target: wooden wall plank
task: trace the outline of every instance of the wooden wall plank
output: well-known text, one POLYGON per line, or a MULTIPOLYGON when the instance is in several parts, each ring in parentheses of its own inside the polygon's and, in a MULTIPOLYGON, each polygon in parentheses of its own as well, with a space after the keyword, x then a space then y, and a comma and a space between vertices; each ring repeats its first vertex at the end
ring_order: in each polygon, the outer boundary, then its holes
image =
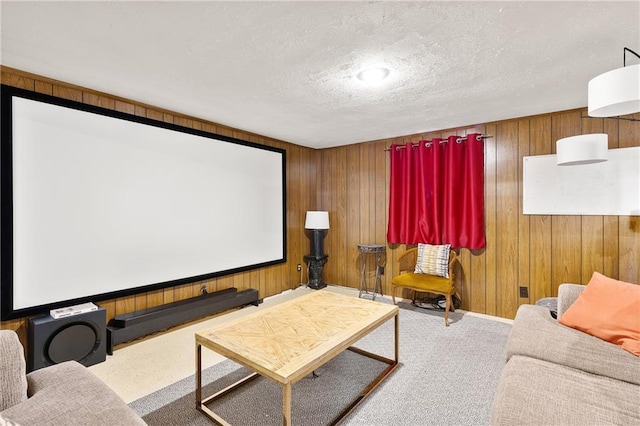
MULTIPOLYGON (((559 215, 552 217, 552 273, 551 280, 552 286, 550 296, 557 296, 557 283, 580 283, 582 270, 581 259, 581 233, 582 229, 581 216, 569 216, 559 215)), ((552 130, 551 134, 552 142, 562 138, 581 134, 581 110, 552 115, 552 130)), ((553 143, 551 151, 555 152, 555 143, 553 143)))
MULTIPOLYGON (((359 169, 361 150, 364 149, 364 144, 356 144, 347 146, 346 153, 347 182, 346 191, 346 227, 347 241, 360 241, 361 207, 361 177, 359 173, 359 169)), ((349 247, 347 263, 347 268, 343 285, 348 287, 357 288, 359 284, 359 254, 356 247, 349 247)))
POLYGON ((124 102, 120 100, 116 100, 114 103, 114 109, 119 112, 121 112, 132 115, 136 115, 136 108, 134 104, 126 102, 124 102))
POLYGON ((384 143, 379 142, 371 144, 375 158, 375 181, 374 185, 375 189, 375 203, 374 207, 375 219, 374 244, 386 244, 387 215, 388 209, 387 205, 388 201, 386 188, 388 183, 385 172, 388 153, 384 151, 385 147, 384 143))
POLYGON ((496 221, 500 230, 496 235, 496 258, 498 266, 496 273, 497 277, 496 290, 497 305, 496 315, 503 317, 514 317, 518 304, 518 258, 514 254, 518 253, 518 225, 519 211, 518 148, 517 143, 507 143, 503 141, 518 141, 518 121, 512 121, 498 124, 496 133, 497 153, 497 163, 500 169, 499 189, 497 191, 497 202, 496 221), (513 233, 502 232, 503 229, 512 229, 513 233))
POLYGON ((335 232, 339 237, 333 239, 335 250, 332 257, 332 265, 336 272, 334 280, 328 282, 335 283, 341 283, 341 285, 349 285, 348 280, 345 279, 345 274, 354 267, 348 260, 352 257, 355 247, 347 238, 340 237, 347 234, 346 222, 347 214, 347 199, 346 199, 348 183, 347 182, 347 165, 346 146, 336 148, 334 168, 335 172, 335 196, 334 203, 331 210, 335 212, 333 223, 329 232, 335 232))
MULTIPOLYGON (((3 84, 23 89, 28 90, 36 91, 36 87, 41 88, 46 82, 36 83, 34 76, 29 75, 7 67, 2 66, 0 73, 0 77, 3 84)), ((49 90, 46 94, 52 94, 52 87, 50 92, 49 90)))
MULTIPOLYGON (((335 158, 336 154, 335 149, 328 152, 323 151, 321 155, 322 159, 322 177, 321 202, 318 207, 320 211, 329 211, 330 228, 332 222, 337 222, 338 218, 334 209, 336 196, 335 198, 336 184, 334 171, 336 162, 335 158)), ((341 236, 336 232, 335 225, 328 232, 324 242, 324 251, 329 257, 323 271, 323 278, 325 282, 334 283, 338 284, 338 279, 339 271, 335 270, 334 266, 333 257, 336 253, 334 243, 341 236)))
MULTIPOLYGON (((498 208, 497 202, 498 196, 498 179, 499 167, 497 157, 497 144, 501 142, 504 143, 498 135, 497 128, 493 138, 485 140, 485 231, 486 237, 485 260, 485 285, 484 303, 485 301, 484 314, 497 315, 497 282, 498 278, 497 273, 497 248, 496 243, 498 232, 497 212, 498 208)), ((475 295, 473 300, 477 300, 475 295)))
POLYGON ((530 123, 528 119, 518 120, 518 155, 517 159, 518 175, 518 240, 517 244, 518 248, 518 276, 517 280, 518 292, 518 305, 531 303, 531 299, 529 295, 530 289, 530 226, 529 215, 523 215, 523 185, 519 184, 523 181, 523 163, 522 158, 529 155, 530 149, 530 123), (519 287, 523 287, 527 289, 527 296, 520 296, 519 287))
POLYGON ((52 84, 48 82, 44 82, 39 80, 36 80, 34 86, 34 90, 35 92, 42 93, 48 95, 52 95, 53 91, 53 84, 52 84))
POLYGON ((286 180, 296 182, 305 182, 308 184, 302 185, 291 185, 287 187, 287 193, 294 191, 297 197, 296 204, 292 205, 287 208, 288 218, 287 217, 288 225, 291 230, 291 242, 293 245, 286 250, 292 255, 290 262, 296 266, 296 278, 294 282, 299 285, 304 282, 304 271, 305 264, 303 260, 303 256, 307 251, 309 247, 309 243, 304 234, 304 224, 309 203, 308 198, 310 192, 309 177, 309 150, 300 148, 296 150, 295 160, 292 174, 286 180), (301 271, 297 271, 297 264, 301 265, 301 271))
POLYGON ((135 303, 135 295, 121 297, 116 299, 115 310, 115 315, 118 315, 127 313, 132 312, 136 310, 135 303))
MULTIPOLYGON (((548 297, 552 294, 551 269, 551 216, 537 216, 529 216, 530 226, 530 264, 533 266, 530 273, 530 300, 534 301, 544 297, 548 297)), ((541 116, 530 119, 530 155, 543 155, 552 153, 551 140, 551 116, 541 116)))
POLYGON ((360 218, 361 222, 360 227, 360 243, 368 244, 373 242, 373 236, 371 232, 371 227, 370 220, 371 212, 375 203, 375 192, 373 191, 374 173, 372 169, 374 163, 373 159, 374 155, 372 145, 368 144, 363 147, 361 161, 362 173, 361 171, 362 193, 360 204, 362 209, 360 218))
MULTIPOLYGON (((151 308, 152 307, 158 306, 163 304, 163 291, 161 290, 155 290, 146 293, 147 303, 147 307, 151 308)), ((208 291, 212 291, 209 288, 208 291)))
MULTIPOLYGON (((460 249, 461 264, 461 270, 459 274, 462 279, 462 288, 458 287, 461 292, 462 304, 462 308, 476 312, 486 312, 487 255, 487 249, 486 248, 470 250, 466 248, 460 249)), ((495 124, 492 123, 485 126, 477 126, 474 131, 491 137, 484 140, 485 174, 489 164, 487 159, 495 150, 493 146, 489 148, 492 139, 495 143, 497 129, 495 124)), ((485 221, 486 223, 489 215, 486 205, 487 201, 485 198, 485 221)))
MULTIPOLYGON (((604 241, 604 220, 605 216, 583 216, 581 224, 581 242, 580 253, 582 254, 581 267, 581 276, 578 283, 587 284, 594 271, 604 273, 605 246, 604 241)), ((581 121, 582 134, 601 133, 604 131, 604 120, 599 118, 584 117, 581 121)))
MULTIPOLYGON (((620 224, 620 218, 617 216, 603 216, 603 274, 612 277, 619 277, 619 236, 618 231, 620 224)), ((608 134, 608 145, 609 149, 614 149, 619 148, 619 125, 620 120, 604 119, 603 122, 604 132, 608 134)))
POLYGON ((148 307, 147 300, 147 294, 146 292, 144 293, 140 293, 135 295, 135 300, 134 302, 136 311, 145 309, 148 307))
MULTIPOLYGON (((147 118, 158 121, 163 121, 164 117, 164 115, 162 112, 150 109, 146 109, 145 111, 146 115, 147 118)), ((136 108, 137 112, 138 108, 136 108)))
POLYGON ((102 96, 95 93, 89 92, 82 92, 82 102, 86 104, 92 105, 107 109, 111 109, 111 110, 115 109, 115 100, 106 96, 102 96))
POLYGON ((82 102, 83 98, 83 93, 81 90, 67 86, 62 86, 55 84, 52 91, 53 96, 74 101, 78 102, 82 102))
MULTIPOLYGON (((619 248, 620 268, 618 272, 620 279, 628 282, 639 283, 640 279, 640 216, 619 216, 619 248)), ((638 121, 619 120, 618 124, 619 136, 618 144, 620 148, 639 146, 640 132, 640 113, 636 113, 628 116, 638 121)))

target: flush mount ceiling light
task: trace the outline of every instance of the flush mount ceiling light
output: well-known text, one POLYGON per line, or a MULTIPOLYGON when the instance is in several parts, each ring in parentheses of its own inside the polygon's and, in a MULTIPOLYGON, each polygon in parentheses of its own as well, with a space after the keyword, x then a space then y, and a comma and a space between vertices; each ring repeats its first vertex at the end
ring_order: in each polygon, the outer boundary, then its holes
POLYGON ((608 134, 586 134, 559 139, 556 143, 557 161, 557 165, 579 165, 597 163, 607 161, 608 139, 608 134))
POLYGON ((357 74, 357 78, 365 82, 378 82, 385 79, 390 73, 389 69, 380 67, 370 68, 363 71, 357 74))
POLYGON ((640 111, 640 64, 626 67, 626 51, 630 52, 639 58, 640 56, 635 52, 625 47, 623 51, 623 67, 607 72, 596 77, 589 81, 588 86, 588 115, 594 117, 609 117, 630 114, 640 111))

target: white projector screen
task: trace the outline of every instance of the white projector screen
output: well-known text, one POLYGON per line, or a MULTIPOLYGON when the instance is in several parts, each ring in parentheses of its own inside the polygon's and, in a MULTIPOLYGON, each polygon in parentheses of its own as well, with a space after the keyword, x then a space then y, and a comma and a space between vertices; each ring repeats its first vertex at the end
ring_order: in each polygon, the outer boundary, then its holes
POLYGON ((82 302, 135 293, 265 266, 285 261, 285 152, 281 150, 135 117, 3 87, 2 115, 2 318, 6 319, 82 302))

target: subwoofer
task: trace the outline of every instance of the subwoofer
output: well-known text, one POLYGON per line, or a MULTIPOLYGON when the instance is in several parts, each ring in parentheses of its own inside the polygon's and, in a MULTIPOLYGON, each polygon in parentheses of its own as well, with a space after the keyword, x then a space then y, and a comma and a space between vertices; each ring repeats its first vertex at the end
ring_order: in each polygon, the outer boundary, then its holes
POLYGON ((71 360, 75 360, 86 366, 97 364, 106 360, 106 312, 104 308, 99 308, 98 310, 56 319, 47 314, 29 319, 27 368, 28 372, 44 367, 71 360))

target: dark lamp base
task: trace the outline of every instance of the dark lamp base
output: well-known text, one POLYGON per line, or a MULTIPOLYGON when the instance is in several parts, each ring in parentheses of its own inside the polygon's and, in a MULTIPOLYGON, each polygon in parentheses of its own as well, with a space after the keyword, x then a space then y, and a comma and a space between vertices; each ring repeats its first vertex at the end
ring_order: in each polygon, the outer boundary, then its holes
POLYGON ((328 255, 304 255, 304 261, 308 264, 309 276, 308 287, 316 290, 321 289, 328 285, 323 281, 322 276, 322 269, 328 258, 328 255))

